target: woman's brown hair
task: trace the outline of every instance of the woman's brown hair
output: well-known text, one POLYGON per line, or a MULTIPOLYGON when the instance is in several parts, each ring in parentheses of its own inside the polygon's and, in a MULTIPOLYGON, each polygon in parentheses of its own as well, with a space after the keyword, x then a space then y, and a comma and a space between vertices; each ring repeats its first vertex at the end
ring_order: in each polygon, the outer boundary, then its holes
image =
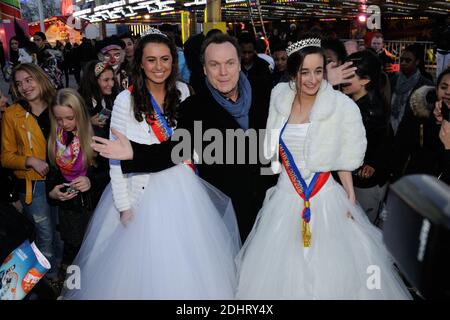
POLYGON ((15 76, 18 71, 23 71, 29 74, 38 85, 40 92, 40 99, 42 99, 47 107, 50 107, 54 98, 56 94, 56 91, 46 73, 38 66, 34 64, 28 63, 23 63, 18 65, 13 69, 11 77, 11 87, 13 96, 16 101, 22 105, 25 109, 29 110, 29 105, 26 99, 20 93, 18 89, 17 85, 15 81, 15 76))
POLYGON ((165 83, 165 90, 166 92, 163 104, 164 113, 168 120, 170 126, 175 126, 176 112, 180 97, 180 93, 176 86, 176 82, 178 77, 178 59, 177 50, 173 41, 164 35, 155 34, 151 34, 143 37, 139 40, 135 48, 135 52, 132 67, 132 83, 133 89, 132 93, 134 114, 137 121, 143 121, 142 112, 153 116, 154 112, 153 108, 149 104, 148 90, 146 84, 146 76, 144 71, 141 66, 142 64, 143 52, 146 45, 151 45, 152 43, 165 44, 170 50, 172 58, 172 72, 166 80, 165 83))

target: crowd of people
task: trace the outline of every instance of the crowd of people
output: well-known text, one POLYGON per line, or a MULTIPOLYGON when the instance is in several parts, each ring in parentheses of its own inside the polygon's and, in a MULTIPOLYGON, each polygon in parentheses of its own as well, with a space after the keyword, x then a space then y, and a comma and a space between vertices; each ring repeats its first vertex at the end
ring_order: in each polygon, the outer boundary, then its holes
POLYGON ((10 90, 0 94, 1 122, 1 187, 2 229, 1 261, 27 237, 31 237, 52 266, 44 281, 52 287, 56 296, 66 299, 409 299, 413 298, 382 242, 383 208, 389 184, 407 174, 426 173, 450 184, 450 125, 447 110, 450 106, 450 68, 442 69, 436 78, 425 72, 421 47, 412 44, 402 50, 398 73, 392 67, 395 57, 384 48, 382 33, 373 33, 363 47, 321 34, 319 30, 298 35, 294 27, 284 37, 275 32, 267 39, 245 31, 236 38, 215 29, 190 37, 184 44, 170 24, 137 36, 128 33, 94 42, 84 38, 80 45, 58 44, 52 48, 41 31, 33 35, 34 43, 19 36, 10 38, 9 61, 4 63, 4 77, 10 81, 10 90), (228 131, 254 131, 265 142, 257 147, 264 159, 250 161, 251 140, 244 139, 245 152, 226 143, 215 145, 214 153, 223 155, 226 162, 195 161, 197 156, 211 148, 211 137, 196 142, 197 123, 201 123, 201 134, 214 130, 226 138, 228 131), (80 267, 82 288, 72 289, 63 285, 67 267, 74 264, 80 267), (374 290, 366 286, 367 268, 376 264, 381 270, 381 288, 374 290), (187 148, 178 162, 172 157, 180 142, 171 137, 182 131, 190 133, 187 148), (13 223, 22 223, 28 219, 34 232, 11 232, 13 223), (79 90, 68 88, 71 72, 75 77, 79 90), (8 93, 13 103, 8 106, 8 93))

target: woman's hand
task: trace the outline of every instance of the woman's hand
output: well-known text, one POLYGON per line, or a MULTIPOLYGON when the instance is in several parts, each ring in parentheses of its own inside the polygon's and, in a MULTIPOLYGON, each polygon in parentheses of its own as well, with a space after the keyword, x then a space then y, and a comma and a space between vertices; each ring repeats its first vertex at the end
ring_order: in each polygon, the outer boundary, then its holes
POLYGON ((367 179, 372 177, 375 171, 376 170, 372 167, 366 164, 364 164, 358 171, 358 176, 361 178, 367 179))
POLYGON ((11 203, 11 204, 18 212, 23 213, 23 206, 21 201, 19 200, 16 201, 11 203))
POLYGON ((78 190, 82 192, 86 192, 87 191, 91 188, 91 184, 89 178, 85 176, 79 176, 71 182, 71 187, 78 190))
POLYGON ((354 75, 357 69, 356 67, 352 67, 350 66, 354 63, 352 61, 348 61, 341 65, 342 66, 337 66, 336 62, 331 62, 326 65, 327 73, 327 80, 332 86, 337 85, 345 83, 347 79, 354 75))
POLYGON ((443 120, 439 134, 440 139, 444 145, 444 146, 446 150, 450 150, 450 122, 443 120))
POLYGON ((26 160, 26 166, 32 168, 39 174, 43 177, 47 174, 49 170, 49 166, 46 162, 41 160, 34 157, 27 157, 26 160))
POLYGON ((352 177, 351 172, 347 171, 338 171, 338 174, 344 189, 346 192, 348 196, 348 198, 352 205, 356 205, 356 198, 353 186, 353 181, 352 177))
POLYGON ((120 222, 126 227, 131 221, 134 217, 134 216, 131 210, 120 211, 120 222))
POLYGON ((102 156, 106 158, 118 160, 129 160, 133 159, 133 150, 130 142, 125 135, 122 134, 118 131, 111 127, 111 132, 118 140, 110 140, 95 136, 92 139, 93 141, 90 146, 102 156))
POLYGON ((103 128, 105 124, 105 121, 104 121, 100 119, 100 115, 98 112, 97 114, 92 117, 91 116, 91 121, 92 125, 97 126, 101 128, 103 128))
POLYGON ((56 185, 49 194, 50 198, 61 201, 66 201, 72 199, 77 196, 77 193, 62 192, 61 189, 65 187, 64 184, 59 184, 61 185, 56 185))
POLYGON ((437 124, 441 124, 443 120, 443 117, 441 112, 442 108, 442 101, 436 101, 435 106, 433 113, 434 117, 436 118, 436 122, 437 124))

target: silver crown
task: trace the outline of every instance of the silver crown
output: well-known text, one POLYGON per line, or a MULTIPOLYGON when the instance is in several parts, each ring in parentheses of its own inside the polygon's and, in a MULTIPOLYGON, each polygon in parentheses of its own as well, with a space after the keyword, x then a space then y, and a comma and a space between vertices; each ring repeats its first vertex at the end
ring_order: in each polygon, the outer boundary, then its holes
POLYGON ((288 56, 289 56, 293 53, 306 47, 314 46, 315 47, 321 47, 321 40, 318 38, 308 38, 296 42, 287 47, 286 51, 288 56))
POLYGON ((163 37, 168 38, 166 34, 163 33, 159 30, 155 28, 151 27, 150 28, 144 31, 141 36, 143 37, 149 35, 158 35, 163 37))

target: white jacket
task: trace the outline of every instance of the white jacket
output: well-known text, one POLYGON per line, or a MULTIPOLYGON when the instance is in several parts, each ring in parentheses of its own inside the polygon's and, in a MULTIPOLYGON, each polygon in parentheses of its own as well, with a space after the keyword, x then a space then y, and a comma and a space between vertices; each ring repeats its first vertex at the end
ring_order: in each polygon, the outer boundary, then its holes
MULTIPOLYGON (((323 79, 309 118, 311 123, 307 133, 305 144, 306 168, 301 170, 302 175, 306 179, 314 172, 335 171, 339 170, 350 171, 354 170, 362 165, 367 145, 366 135, 359 108, 351 99, 341 92, 334 90, 328 82, 323 79)), ((272 160, 272 172, 280 173, 281 165, 278 159, 280 131, 289 118, 296 92, 294 83, 280 83, 272 90, 264 146, 264 153, 266 158, 272 160)))
MULTIPOLYGON (((139 122, 135 119, 132 106, 132 96, 128 90, 123 90, 117 97, 114 103, 111 119, 111 127, 126 135, 128 139, 137 143, 151 145, 151 144, 160 143, 159 141, 145 120, 139 122)), ((134 203, 138 200, 147 185, 150 174, 146 173, 132 174, 123 174, 120 165, 120 161, 114 160, 110 160, 110 174, 114 203, 118 211, 129 210, 134 203)), ((177 89, 181 92, 180 101, 182 101, 190 95, 189 88, 185 83, 177 82, 177 89)), ((115 140, 114 136, 110 133, 110 139, 115 140)))

